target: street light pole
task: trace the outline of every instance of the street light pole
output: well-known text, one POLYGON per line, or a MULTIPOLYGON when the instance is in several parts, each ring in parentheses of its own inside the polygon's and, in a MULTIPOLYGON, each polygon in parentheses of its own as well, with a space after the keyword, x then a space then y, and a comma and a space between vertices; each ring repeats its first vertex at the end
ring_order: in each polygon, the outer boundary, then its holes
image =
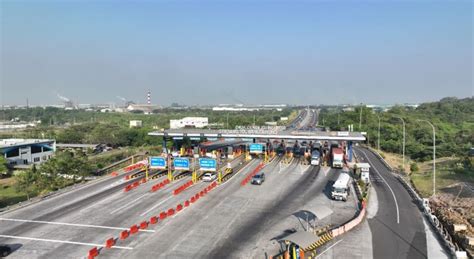
POLYGON ((362 105, 361 103, 360 110, 360 116, 359 127, 359 131, 361 131, 361 127, 362 117, 362 105))
POLYGON ((418 121, 427 123, 432 127, 433 133, 433 196, 435 196, 436 191, 435 186, 436 188, 436 174, 435 176, 436 170, 436 135, 435 128, 433 124, 427 120, 418 120, 418 121))
POLYGON ((402 121, 403 127, 403 136, 402 153, 402 165, 404 171, 405 169, 405 145, 406 135, 405 122, 403 118, 401 117, 396 116, 396 118, 400 119, 402 121))
POLYGON ((376 112, 376 114, 378 118, 378 132, 377 147, 377 148, 380 153, 380 133, 381 123, 381 119, 380 114, 379 116, 376 112))

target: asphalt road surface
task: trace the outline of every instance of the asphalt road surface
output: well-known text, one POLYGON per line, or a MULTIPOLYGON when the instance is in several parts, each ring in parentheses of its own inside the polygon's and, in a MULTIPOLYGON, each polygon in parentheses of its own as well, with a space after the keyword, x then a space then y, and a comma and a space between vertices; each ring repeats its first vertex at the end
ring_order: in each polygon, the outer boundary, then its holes
POLYGON ((355 151, 364 162, 368 162, 371 166, 370 173, 372 178, 371 181, 377 194, 378 206, 378 210, 374 218, 368 219, 369 226, 372 233, 373 251, 373 258, 407 258, 411 259, 420 258, 427 258, 427 250, 426 235, 422 215, 413 199, 402 185, 384 164, 380 160, 380 159, 369 150, 364 148, 355 148, 355 151))

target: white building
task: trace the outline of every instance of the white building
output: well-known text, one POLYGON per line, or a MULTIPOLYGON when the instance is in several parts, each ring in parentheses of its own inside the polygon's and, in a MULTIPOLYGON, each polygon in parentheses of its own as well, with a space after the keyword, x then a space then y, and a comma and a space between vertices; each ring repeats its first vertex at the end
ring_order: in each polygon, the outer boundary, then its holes
POLYGON ((208 126, 209 125, 207 117, 186 117, 179 120, 170 120, 170 129, 190 128, 203 128, 208 126))
POLYGON ((0 154, 4 156, 7 160, 9 164, 13 166, 35 164, 39 164, 46 161, 51 158, 56 150, 56 141, 49 139, 0 139, 0 154))
POLYGON ((141 128, 142 126, 142 121, 140 120, 130 120, 130 122, 129 127, 131 128, 135 127, 137 128, 141 128))

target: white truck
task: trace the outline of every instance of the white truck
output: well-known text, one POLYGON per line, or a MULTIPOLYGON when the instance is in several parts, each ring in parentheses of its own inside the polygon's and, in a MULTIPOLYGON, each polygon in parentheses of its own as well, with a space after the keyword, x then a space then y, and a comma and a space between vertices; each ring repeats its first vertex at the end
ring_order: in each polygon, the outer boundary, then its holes
POLYGON ((351 178, 349 174, 344 172, 339 175, 339 176, 335 183, 333 184, 332 189, 331 195, 334 200, 338 200, 347 201, 348 196, 350 191, 350 186, 351 178))

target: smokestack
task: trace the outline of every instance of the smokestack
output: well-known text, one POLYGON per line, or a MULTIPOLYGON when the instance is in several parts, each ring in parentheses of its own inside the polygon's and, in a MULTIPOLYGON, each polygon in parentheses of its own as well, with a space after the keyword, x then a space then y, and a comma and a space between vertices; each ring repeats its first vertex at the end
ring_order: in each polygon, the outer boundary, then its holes
POLYGON ((150 89, 147 94, 147 104, 150 105, 151 103, 151 94, 150 89))

